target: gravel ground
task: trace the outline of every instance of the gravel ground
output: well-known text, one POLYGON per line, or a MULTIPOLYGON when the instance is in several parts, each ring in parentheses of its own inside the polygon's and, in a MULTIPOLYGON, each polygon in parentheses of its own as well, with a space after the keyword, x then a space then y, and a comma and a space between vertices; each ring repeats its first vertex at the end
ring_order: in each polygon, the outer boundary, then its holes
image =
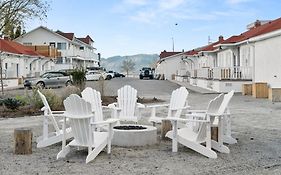
MULTIPOLYGON (((281 130, 281 122, 280 118, 281 108, 281 103, 272 103, 265 99, 255 99, 251 97, 243 96, 236 93, 230 104, 230 109, 232 113, 232 118, 233 136, 238 139, 238 143, 233 145, 229 145, 230 150, 230 154, 226 154, 218 153, 218 159, 209 159, 187 148, 180 145, 178 153, 171 153, 171 141, 158 139, 158 144, 152 146, 124 148, 113 146, 111 155, 108 155, 104 152, 100 153, 94 161, 85 165, 85 159, 88 151, 79 151, 72 149, 71 153, 64 159, 56 160, 56 156, 61 148, 61 143, 44 148, 37 149, 35 141, 37 137, 42 134, 42 117, 40 116, 5 119, 0 119, 0 174, 97 174, 180 174, 245 174, 249 175, 253 174, 281 174, 281 138, 279 134, 281 130), (30 155, 13 155, 13 129, 24 126, 32 128, 33 132, 33 153, 30 155)), ((147 80, 143 81, 128 79, 111 81, 112 84, 108 84, 112 92, 125 84, 135 85, 140 95, 145 96, 154 96, 164 99, 169 99, 171 91, 179 86, 165 81, 159 81, 147 80)), ((215 94, 202 95, 191 91, 189 97, 189 104, 195 109, 201 109, 206 107, 210 99, 215 98, 215 94)), ((167 109, 158 110, 158 115, 167 115, 167 109)), ((147 108, 143 113, 144 118, 148 116, 150 112, 147 108)), ((106 112, 106 116, 109 116, 109 112, 106 112)), ((147 123, 144 119, 142 123, 147 123)))

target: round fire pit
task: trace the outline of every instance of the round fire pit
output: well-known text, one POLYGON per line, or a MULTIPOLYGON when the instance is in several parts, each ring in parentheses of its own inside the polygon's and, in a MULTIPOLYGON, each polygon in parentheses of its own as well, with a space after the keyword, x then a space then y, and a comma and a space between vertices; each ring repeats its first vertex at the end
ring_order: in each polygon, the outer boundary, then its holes
POLYGON ((157 132, 156 127, 144 125, 134 125, 131 124, 127 125, 122 125, 116 126, 113 128, 114 132, 114 137, 113 135, 112 143, 113 145, 126 147, 133 146, 142 146, 156 144, 157 140, 157 132))

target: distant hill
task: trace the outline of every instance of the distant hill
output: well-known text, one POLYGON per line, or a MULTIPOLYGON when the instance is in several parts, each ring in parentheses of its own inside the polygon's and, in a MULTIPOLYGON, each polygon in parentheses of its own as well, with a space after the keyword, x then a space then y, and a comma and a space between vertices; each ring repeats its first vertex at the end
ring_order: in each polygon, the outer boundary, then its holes
POLYGON ((101 66, 106 68, 107 72, 109 70, 117 71, 118 72, 122 72, 121 67, 123 60, 128 59, 129 59, 133 60, 135 64, 135 68, 134 72, 136 72, 138 73, 141 68, 144 67, 150 67, 159 59, 159 55, 157 54, 136 54, 138 55, 124 56, 116 56, 110 57, 106 59, 102 58, 101 61, 101 66))

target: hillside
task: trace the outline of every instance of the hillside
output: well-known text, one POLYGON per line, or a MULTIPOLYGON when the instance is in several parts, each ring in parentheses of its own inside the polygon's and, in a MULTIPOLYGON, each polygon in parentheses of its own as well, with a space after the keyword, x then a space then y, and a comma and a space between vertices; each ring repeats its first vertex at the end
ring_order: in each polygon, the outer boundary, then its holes
POLYGON ((110 57, 106 59, 102 58, 101 61, 101 66, 106 68, 106 70, 111 70, 119 72, 122 72, 121 67, 123 60, 128 59, 129 59, 133 60, 135 64, 135 68, 134 72, 138 72, 142 67, 150 67, 159 59, 159 55, 155 54, 136 54, 138 55, 124 56, 116 56, 110 57))

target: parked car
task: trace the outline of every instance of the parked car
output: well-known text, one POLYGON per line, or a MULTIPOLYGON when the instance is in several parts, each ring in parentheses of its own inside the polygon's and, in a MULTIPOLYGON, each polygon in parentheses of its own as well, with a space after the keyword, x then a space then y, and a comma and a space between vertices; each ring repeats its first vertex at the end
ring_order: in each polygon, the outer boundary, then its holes
POLYGON ((101 80, 107 78, 103 76, 105 75, 99 71, 88 71, 85 76, 87 81, 94 80, 101 80))
POLYGON ((24 82, 24 87, 28 88, 32 88, 32 87, 36 86, 40 88, 53 87, 58 87, 67 86, 72 84, 71 78, 67 73, 63 72, 47 72, 43 74, 38 78, 34 78, 26 79, 24 82))
POLYGON ((107 79, 111 79, 115 77, 114 72, 112 71, 108 71, 107 74, 107 79))
POLYGON ((125 77, 125 75, 117 72, 114 72, 114 77, 122 77, 120 78, 125 77))
POLYGON ((142 79, 146 77, 150 79, 154 79, 152 78, 154 77, 152 69, 148 67, 143 67, 140 71, 139 78, 142 79))

